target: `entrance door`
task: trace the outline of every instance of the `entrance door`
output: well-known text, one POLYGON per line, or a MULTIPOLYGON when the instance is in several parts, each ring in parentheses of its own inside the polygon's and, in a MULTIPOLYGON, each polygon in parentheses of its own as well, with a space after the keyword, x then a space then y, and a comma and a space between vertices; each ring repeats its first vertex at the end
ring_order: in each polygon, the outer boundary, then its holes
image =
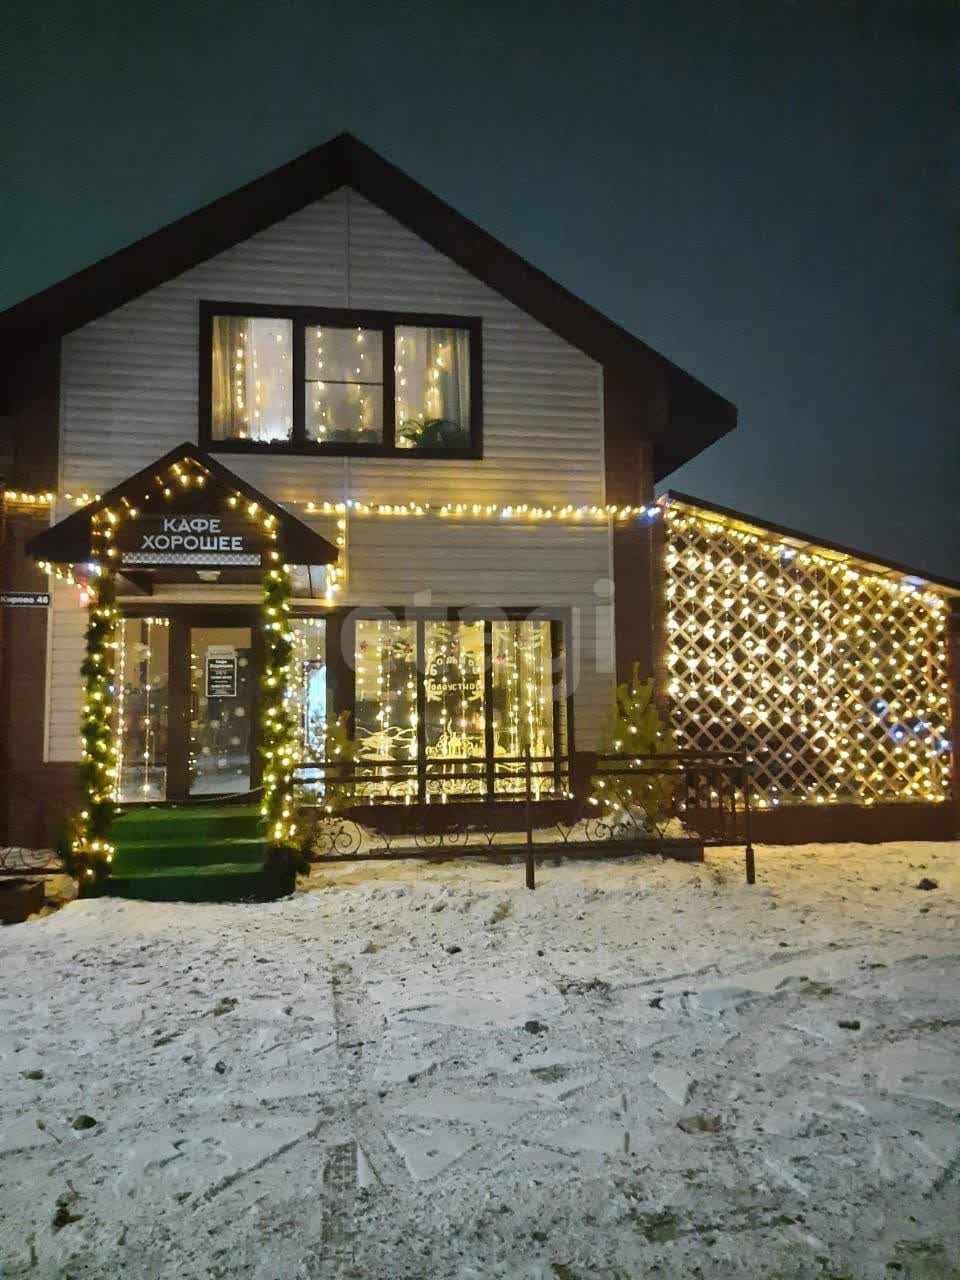
POLYGON ((256 676, 253 651, 253 628, 249 626, 189 625, 190 687, 187 793, 191 796, 245 793, 253 786, 252 748, 254 740, 256 676))
MULTIPOLYGON (((242 794, 261 785, 261 764, 258 748, 260 680, 263 667, 263 630, 258 609, 238 605, 213 608, 179 604, 158 617, 131 611, 122 620, 117 670, 117 730, 120 748, 118 799, 125 804, 242 794)), ((290 618, 293 650, 289 709, 298 728, 305 760, 319 761, 324 755, 328 709, 327 618, 314 616, 290 618)), ((331 652, 341 651, 340 631, 331 652)))

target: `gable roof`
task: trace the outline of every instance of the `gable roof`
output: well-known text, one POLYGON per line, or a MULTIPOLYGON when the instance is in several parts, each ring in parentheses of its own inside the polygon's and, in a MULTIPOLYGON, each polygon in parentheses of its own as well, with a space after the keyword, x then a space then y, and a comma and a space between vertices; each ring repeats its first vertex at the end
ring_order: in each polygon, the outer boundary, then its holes
POLYGON ((339 556, 338 548, 297 518, 194 444, 186 441, 126 479, 105 494, 31 538, 26 549, 33 558, 56 564, 80 564, 93 558, 91 543, 92 518, 101 511, 121 503, 142 508, 145 500, 144 487, 152 497, 155 484, 161 489, 171 481, 168 473, 182 464, 207 475, 222 489, 242 496, 275 518, 282 538, 280 548, 287 563, 317 565, 334 563, 339 556))
POLYGON ((282 166, 20 302, 0 314, 0 347, 8 354, 55 340, 260 232, 344 185, 353 188, 432 246, 606 368, 644 380, 653 361, 666 375, 668 427, 660 441, 654 441, 658 480, 732 430, 736 424, 736 407, 538 269, 350 134, 341 134, 282 166))

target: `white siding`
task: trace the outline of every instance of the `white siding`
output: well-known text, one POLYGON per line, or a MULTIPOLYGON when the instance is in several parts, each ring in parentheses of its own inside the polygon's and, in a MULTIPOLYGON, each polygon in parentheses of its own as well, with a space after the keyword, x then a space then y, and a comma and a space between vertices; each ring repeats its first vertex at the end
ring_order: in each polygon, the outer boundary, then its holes
POLYGON ((482 461, 246 458, 223 454, 225 463, 280 502, 343 496, 388 501, 400 498, 591 503, 602 500, 602 390, 599 366, 355 193, 341 190, 75 332, 64 339, 61 393, 61 484, 68 490, 102 491, 184 440, 197 440, 198 302, 203 299, 442 311, 482 317, 484 333, 484 457, 482 461))
POLYGON ((55 580, 51 587, 51 606, 48 612, 47 667, 48 672, 45 729, 45 762, 73 762, 81 760, 80 727, 82 701, 82 679, 80 669, 85 650, 86 610, 80 606, 78 589, 55 580))
POLYGON ((608 534, 604 527, 573 527, 424 519, 398 520, 376 517, 352 519, 349 526, 348 577, 343 603, 355 604, 517 607, 563 606, 571 610, 575 736, 578 749, 592 749, 608 715, 613 687, 613 664, 606 595, 599 597, 594 588, 608 577, 608 534))
MULTIPOLYGON (((476 461, 452 460, 221 457, 227 466, 303 516, 302 502, 321 499, 596 503, 603 501, 602 372, 599 366, 355 193, 341 190, 85 327, 64 339, 61 387, 61 486, 68 491, 102 492, 184 440, 197 440, 198 303, 202 299, 445 312, 480 316, 483 322, 484 458, 476 461)), ((435 604, 569 607, 574 613, 576 745, 589 749, 608 711, 612 685, 612 638, 606 601, 595 593, 596 583, 609 578, 609 535, 604 527, 354 517, 349 529, 347 604, 409 605, 427 591, 435 604)), ((84 621, 73 590, 59 589, 51 610, 47 732, 49 760, 76 760, 84 621)), ((320 531, 331 538, 332 522, 315 520, 320 531)))

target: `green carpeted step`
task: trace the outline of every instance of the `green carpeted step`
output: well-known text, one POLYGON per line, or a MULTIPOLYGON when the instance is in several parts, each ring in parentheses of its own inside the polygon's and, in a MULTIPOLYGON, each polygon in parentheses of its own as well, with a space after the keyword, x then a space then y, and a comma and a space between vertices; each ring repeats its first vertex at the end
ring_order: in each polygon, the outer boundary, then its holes
POLYGON ((115 820, 113 829, 116 841, 140 841, 149 839, 159 842, 185 843, 205 837, 215 838, 246 837, 256 835, 260 829, 259 810, 254 806, 225 806, 185 805, 178 807, 159 807, 135 809, 124 812, 115 820))
POLYGON ((172 875, 138 876, 110 878, 102 890, 104 896, 165 902, 233 902, 274 900, 290 891, 290 886, 276 883, 261 872, 251 872, 248 867, 241 871, 226 871, 221 868, 212 869, 222 874, 190 874, 172 875))
POLYGON ((201 867, 228 862, 243 865, 247 868, 251 865, 260 866, 264 858, 264 844, 258 837, 253 839, 209 840, 186 844, 155 844, 149 841, 136 842, 118 841, 113 862, 113 874, 118 876, 156 872, 165 873, 168 867, 201 867))
POLYGON ((193 876, 199 879, 230 875, 258 875, 262 869, 262 862, 234 862, 223 860, 205 864, 201 867, 185 862, 180 862, 160 867, 125 868, 113 878, 122 880, 133 879, 183 878, 189 876, 193 876))
POLYGON ((265 851, 257 806, 187 804, 175 807, 159 806, 127 810, 115 820, 112 839, 116 849, 109 878, 101 890, 104 895, 158 901, 223 902, 268 901, 292 890, 292 876, 280 881, 263 873, 265 851))
POLYGON ((189 869, 195 874, 208 874, 210 868, 227 865, 240 868, 244 871, 258 870, 264 863, 264 847, 258 843, 245 850, 230 844, 199 850, 189 849, 172 851, 169 856, 158 856, 157 851, 118 851, 113 860, 112 874, 120 877, 134 875, 160 875, 173 874, 174 868, 184 873, 189 869))

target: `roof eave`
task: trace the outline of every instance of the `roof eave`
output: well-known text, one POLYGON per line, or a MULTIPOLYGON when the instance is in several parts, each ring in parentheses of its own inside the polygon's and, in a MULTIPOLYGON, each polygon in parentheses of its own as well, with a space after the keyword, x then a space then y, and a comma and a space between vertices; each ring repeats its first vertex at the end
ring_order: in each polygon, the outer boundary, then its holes
POLYGON ((659 499, 696 510, 708 518, 714 516, 718 521, 748 530, 769 534, 791 546, 815 551, 819 549, 832 553, 839 560, 854 563, 867 572, 913 580, 952 595, 960 595, 960 581, 931 575, 925 571, 807 533, 669 488, 659 499))

